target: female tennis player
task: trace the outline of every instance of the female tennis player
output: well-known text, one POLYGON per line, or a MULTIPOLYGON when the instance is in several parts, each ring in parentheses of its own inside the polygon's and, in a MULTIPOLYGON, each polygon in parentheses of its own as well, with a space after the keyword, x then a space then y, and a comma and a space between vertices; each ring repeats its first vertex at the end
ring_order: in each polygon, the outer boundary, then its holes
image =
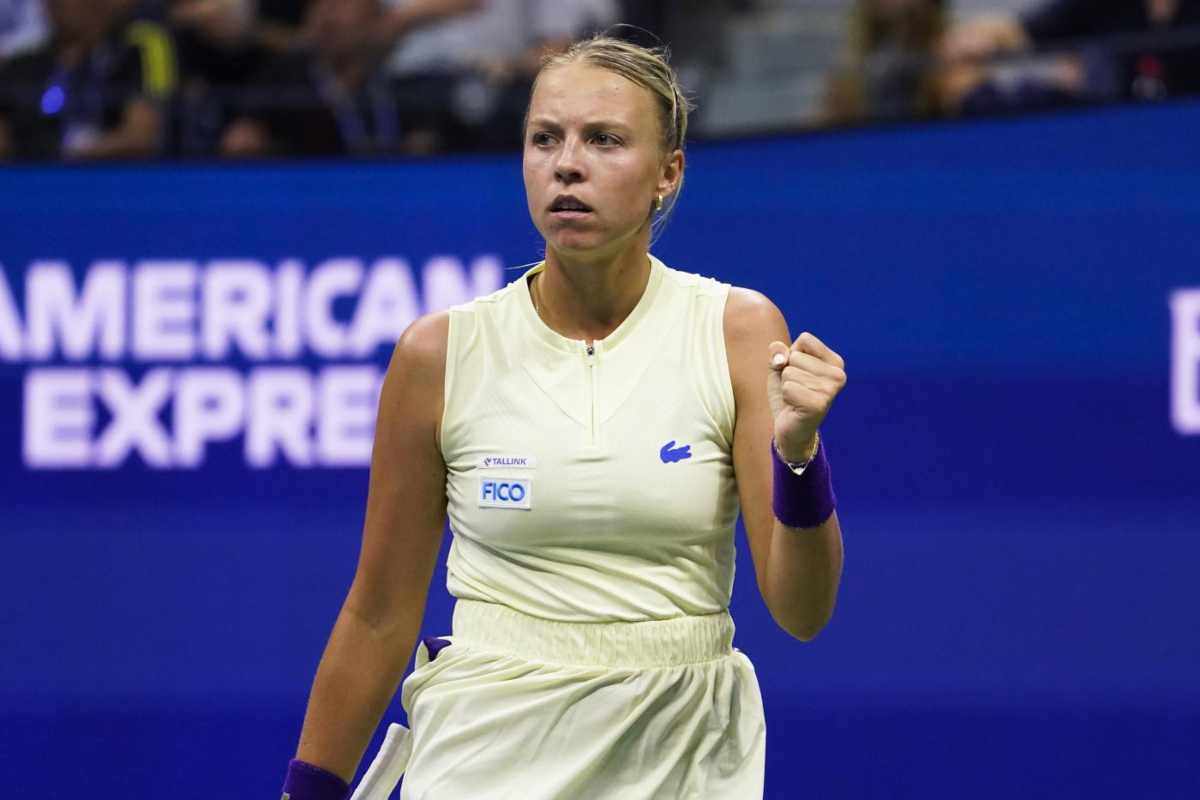
POLYGON ((410 728, 391 725, 387 741, 354 796, 385 800, 403 771, 402 798, 750 798, 762 795, 765 747, 763 708, 753 666, 733 645, 729 605, 734 569, 734 523, 741 507, 761 593, 777 623, 799 640, 815 637, 833 612, 842 566, 841 536, 819 427, 846 381, 843 359, 810 332, 791 341, 781 312, 763 295, 669 268, 649 253, 652 233, 674 206, 683 182, 688 108, 663 53, 599 36, 549 60, 537 79, 527 117, 523 166, 529 213, 546 242, 545 261, 494 294, 415 322, 397 344, 382 390, 359 567, 316 674, 298 748, 283 787, 289 800, 344 798, 371 734, 395 691, 418 631, 447 515, 453 532, 447 583, 456 601, 451 635, 419 643, 415 668, 400 689, 410 728))

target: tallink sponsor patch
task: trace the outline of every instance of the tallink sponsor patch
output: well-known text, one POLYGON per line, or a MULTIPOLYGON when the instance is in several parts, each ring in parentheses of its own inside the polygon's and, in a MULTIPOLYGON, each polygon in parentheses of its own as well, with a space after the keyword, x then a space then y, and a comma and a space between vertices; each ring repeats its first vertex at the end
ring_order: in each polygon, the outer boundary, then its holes
POLYGON ((479 462, 479 467, 483 469, 532 469, 536 467, 536 459, 532 456, 525 456, 501 454, 499 455, 490 455, 482 457, 479 462))

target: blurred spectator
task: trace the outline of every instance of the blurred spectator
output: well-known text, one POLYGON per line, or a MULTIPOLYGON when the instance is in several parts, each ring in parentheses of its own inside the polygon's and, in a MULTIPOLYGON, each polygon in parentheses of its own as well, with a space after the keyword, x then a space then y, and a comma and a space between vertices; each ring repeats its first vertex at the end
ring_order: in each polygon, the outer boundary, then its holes
POLYGON ((829 123, 844 124, 875 120, 933 116, 939 109, 938 85, 941 75, 936 66, 936 55, 947 26, 945 3, 941 0, 857 0, 851 18, 848 55, 828 82, 824 117, 829 123))
POLYGON ((171 20, 176 29, 190 31, 212 44, 267 51, 271 53, 285 53, 302 48, 308 43, 302 26, 312 0, 167 0, 171 6, 171 20))
POLYGON ((303 23, 311 0, 257 0, 257 15, 253 38, 256 44, 265 50, 276 53, 283 53, 297 49, 303 43, 303 23))
POLYGON ((0 73, 0 157, 85 159, 92 158, 145 158, 159 154, 166 125, 166 106, 176 86, 177 71, 172 40, 162 25, 137 15, 130 0, 48 0, 46 7, 54 35, 49 45, 6 63, 0 73))
POLYGON ((950 63, 975 64, 975 74, 952 92, 964 112, 1026 107, 1078 100, 1117 99, 1149 99, 1200 92, 1200 0, 1049 0, 1018 16, 987 16, 956 27, 949 32, 942 53, 950 63), (1056 45, 1066 45, 1071 51, 1044 59, 1031 68, 984 67, 981 61, 1007 54, 1053 49, 1056 45))
POLYGON ((420 0, 420 16, 400 17, 385 11, 380 0, 313 0, 304 21, 304 39, 309 48, 284 55, 265 68, 245 95, 238 118, 224 131, 219 151, 229 157, 288 155, 300 156, 374 155, 398 152, 401 144, 400 116, 382 61, 391 38, 407 28, 441 16, 462 13, 463 0, 420 0))
POLYGON ((42 0, 0 0, 0 62, 17 54, 38 48, 44 44, 48 36, 48 27, 45 16, 42 0))
POLYGON ((169 4, 169 20, 175 28, 193 32, 205 41, 215 44, 234 45, 246 42, 254 29, 256 18, 256 0, 172 0, 169 4))
MULTIPOLYGON (((472 12, 425 27, 402 39, 389 58, 389 69, 396 80, 397 96, 406 128, 405 149, 414 153, 515 148, 522 142, 521 126, 531 84, 543 55, 564 50, 574 40, 616 22, 619 12, 615 0, 485 0, 472 12)), ((400 12, 419 0, 391 0, 395 11, 400 12)))
POLYGON ((256 39, 257 21, 255 0, 167 0, 167 16, 175 36, 182 76, 173 137, 173 154, 182 156, 207 155, 214 151, 221 131, 229 122, 234 110, 233 98, 263 67, 267 52, 256 39))

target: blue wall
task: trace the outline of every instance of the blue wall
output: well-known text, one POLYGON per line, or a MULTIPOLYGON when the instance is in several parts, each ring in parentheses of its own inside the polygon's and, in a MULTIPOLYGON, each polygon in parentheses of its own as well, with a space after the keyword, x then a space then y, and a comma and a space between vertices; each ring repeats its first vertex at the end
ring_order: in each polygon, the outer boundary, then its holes
MULTIPOLYGON (((756 663, 768 707, 768 797, 1200 797, 1200 588, 1200 439, 1171 427, 1171 291, 1200 287, 1200 105, 1184 104, 932 128, 905 128, 693 147, 684 199, 657 251, 669 264, 765 291, 782 307, 794 331, 812 330, 846 357, 850 381, 826 425, 848 554, 835 622, 812 645, 793 642, 768 620, 743 546, 734 603, 739 645, 756 663)), ((240 436, 210 444, 201 467, 152 470, 136 454, 110 469, 29 469, 23 464, 24 386, 36 368, 122 369, 135 382, 158 364, 129 357, 37 358, 0 351, 0 633, 0 783, 5 797, 56 798, 85 787, 91 797, 273 797, 298 733, 309 681, 354 567, 366 485, 365 469, 248 468, 240 436)), ((526 215, 517 160, 506 159, 403 164, 6 168, 0 175, 0 264, 23 325, 28 268, 39 259, 64 260, 80 279, 100 260, 255 259, 273 271, 282 260, 404 257, 415 271, 441 253, 468 263, 485 253, 517 266, 537 259, 539 240, 526 215)), ((450 606, 438 570, 428 612, 428 632, 446 632, 450 606)), ((386 346, 337 363, 385 364, 386 346)), ((306 351, 294 364, 315 372, 328 363, 306 351)), ((243 376, 257 363, 236 353, 227 365, 243 376)), ((341 321, 354 314, 352 298, 334 309, 341 321)), ((98 405, 97 431, 110 416, 98 405)))

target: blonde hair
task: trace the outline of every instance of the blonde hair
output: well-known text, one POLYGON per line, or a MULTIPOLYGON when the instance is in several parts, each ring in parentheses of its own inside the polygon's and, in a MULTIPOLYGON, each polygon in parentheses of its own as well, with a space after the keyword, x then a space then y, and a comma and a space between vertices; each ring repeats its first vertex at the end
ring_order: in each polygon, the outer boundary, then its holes
MULTIPOLYGON (((542 61, 537 77, 548 70, 580 62, 611 71, 650 91, 654 98, 658 112, 663 153, 670 154, 685 147, 689 113, 694 106, 684 94, 675 71, 669 63, 669 49, 665 46, 650 48, 631 43, 607 34, 598 34, 592 37, 575 42, 565 52, 548 54, 542 61)), ((652 241, 657 239, 674 209, 683 187, 682 173, 676 189, 669 198, 665 198, 662 207, 653 209, 652 241)))

